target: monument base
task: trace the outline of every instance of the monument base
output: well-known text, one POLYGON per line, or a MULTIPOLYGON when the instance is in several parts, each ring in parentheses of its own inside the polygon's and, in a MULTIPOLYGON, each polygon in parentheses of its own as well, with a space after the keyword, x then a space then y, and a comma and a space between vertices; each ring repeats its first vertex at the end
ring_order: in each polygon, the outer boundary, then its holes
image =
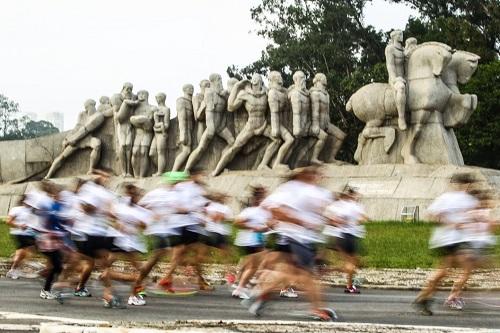
MULTIPOLYGON (((492 189, 498 197, 500 193, 500 170, 464 166, 408 165, 397 164, 391 165, 365 165, 361 166, 347 165, 335 165, 327 164, 324 169, 325 177, 321 184, 333 192, 342 191, 346 185, 357 188, 362 195, 362 201, 371 220, 400 220, 402 209, 406 206, 419 206, 421 219, 426 219, 425 210, 434 199, 448 189, 452 175, 458 172, 468 172, 473 173, 479 182, 476 187, 492 189)), ((275 171, 266 171, 252 170, 250 171, 227 171, 217 177, 207 177, 207 184, 211 189, 225 193, 231 197, 230 204, 235 211, 239 211, 249 195, 249 186, 257 184, 265 185, 271 191, 284 181, 285 174, 281 174, 275 171)), ((36 187, 38 182, 30 182, 21 184, 0 186, 0 216, 6 215, 11 207, 15 206, 20 195, 36 187)), ((160 177, 152 177, 141 179, 113 177, 110 183, 110 189, 120 192, 120 186, 125 182, 131 182, 148 191, 160 185, 162 181, 160 177)), ((53 179, 57 184, 71 186, 72 178, 53 179)), ((500 208, 493 212, 495 217, 500 218, 500 208)))

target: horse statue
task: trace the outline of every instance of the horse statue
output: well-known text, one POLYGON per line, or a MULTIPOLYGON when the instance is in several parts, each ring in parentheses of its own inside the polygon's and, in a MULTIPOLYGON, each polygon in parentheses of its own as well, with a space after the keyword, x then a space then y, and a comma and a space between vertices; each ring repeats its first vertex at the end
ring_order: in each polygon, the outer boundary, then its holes
MULTIPOLYGON (((421 163, 415 152, 415 146, 424 126, 436 112, 441 114, 436 117, 446 127, 455 127, 466 122, 477 106, 477 96, 467 94, 461 95, 456 82, 467 83, 477 68, 479 57, 471 53, 463 51, 455 51, 446 44, 435 42, 426 42, 416 46, 407 54, 407 91, 406 110, 411 123, 401 150, 401 155, 405 164, 412 164, 421 163)), ((383 138, 384 151, 388 154, 396 139, 396 130, 393 122, 397 119, 397 111, 395 101, 394 91, 390 85, 385 83, 371 83, 361 88, 352 95, 346 105, 346 111, 354 113, 356 117, 366 123, 365 127, 358 137, 358 145, 354 157, 356 161, 360 162, 363 149, 368 139, 383 138)))

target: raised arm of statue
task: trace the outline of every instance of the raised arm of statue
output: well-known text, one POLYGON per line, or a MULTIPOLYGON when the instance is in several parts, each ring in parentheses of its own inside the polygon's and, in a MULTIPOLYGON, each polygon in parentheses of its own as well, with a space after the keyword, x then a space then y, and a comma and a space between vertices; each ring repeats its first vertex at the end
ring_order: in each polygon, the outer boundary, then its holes
POLYGON ((233 112, 239 109, 242 105, 245 100, 244 97, 243 89, 244 89, 246 85, 250 84, 251 83, 247 80, 243 80, 236 83, 235 84, 229 96, 227 104, 227 109, 229 112, 233 112))
POLYGON ((130 117, 133 111, 135 106, 139 103, 138 101, 129 99, 125 99, 120 107, 119 112, 118 110, 117 118, 120 123, 123 123, 127 121, 130 117))
POLYGON ((313 135, 319 135, 320 129, 320 109, 321 105, 320 104, 321 102, 320 97, 318 92, 317 92, 312 91, 310 95, 311 101, 311 109, 312 123, 311 130, 313 135))
POLYGON ((274 139, 275 138, 279 137, 280 131, 280 121, 279 98, 278 93, 276 90, 272 89, 269 91, 268 98, 268 102, 270 111, 271 123, 271 135, 274 139))

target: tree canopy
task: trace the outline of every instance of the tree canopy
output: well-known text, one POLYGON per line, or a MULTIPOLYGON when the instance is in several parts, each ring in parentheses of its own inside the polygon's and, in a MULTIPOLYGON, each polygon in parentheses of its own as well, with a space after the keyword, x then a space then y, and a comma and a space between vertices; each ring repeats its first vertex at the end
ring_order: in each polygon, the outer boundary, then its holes
MULTIPOLYGON (((348 134, 339 158, 352 162, 353 154, 357 144, 357 136, 364 125, 351 114, 344 111, 348 98, 358 89, 369 82, 384 82, 388 79, 385 67, 384 50, 390 31, 379 31, 364 22, 364 10, 369 0, 261 0, 260 4, 251 9, 251 18, 260 25, 257 33, 270 41, 260 58, 248 65, 240 67, 234 65, 228 68, 228 74, 239 78, 248 77, 253 73, 265 74, 272 70, 281 71, 286 86, 292 83, 291 77, 294 71, 303 70, 309 79, 317 72, 323 72, 327 76, 331 101, 331 120, 348 134)), ((478 72, 468 85, 462 87, 462 91, 479 94, 479 106, 467 126, 457 132, 457 136, 467 164, 500 168, 500 154, 492 157, 491 150, 500 148, 494 139, 500 137, 500 125, 498 121, 499 91, 498 78, 500 74, 498 62, 500 46, 500 5, 498 0, 387 0, 388 3, 402 3, 418 9, 419 17, 410 17, 404 32, 406 37, 416 37, 419 43, 432 40, 443 42, 455 48, 474 52, 482 57, 478 72), (482 124, 489 121, 489 127, 482 124)))

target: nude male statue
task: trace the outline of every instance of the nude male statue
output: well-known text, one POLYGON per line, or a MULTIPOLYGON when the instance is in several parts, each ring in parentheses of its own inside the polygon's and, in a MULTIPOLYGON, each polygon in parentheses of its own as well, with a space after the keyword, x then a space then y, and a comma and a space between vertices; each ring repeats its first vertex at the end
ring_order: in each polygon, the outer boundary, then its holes
POLYGON ((276 168, 288 169, 288 165, 284 163, 287 155, 294 142, 294 138, 292 135, 284 125, 281 115, 286 109, 288 103, 287 94, 287 89, 283 87, 283 80, 281 74, 276 71, 271 71, 269 75, 269 80, 268 103, 270 112, 271 126, 270 135, 272 139, 269 150, 270 150, 269 156, 263 156, 262 164, 267 166, 275 152, 279 148, 273 167, 276 168))
POLYGON ((197 126, 197 133, 196 135, 197 141, 198 144, 201 140, 202 135, 205 130, 206 126, 205 122, 204 113, 199 109, 205 106, 202 106, 205 94, 206 89, 210 87, 210 81, 205 79, 200 82, 199 86, 200 88, 200 92, 193 96, 192 99, 193 111, 197 126), (198 114, 203 117, 198 119, 198 114))
POLYGON ((210 83, 210 87, 205 90, 204 99, 202 105, 197 112, 197 119, 202 119, 203 116, 206 120, 206 127, 196 149, 191 153, 186 164, 185 171, 189 171, 197 163, 216 135, 225 140, 228 146, 232 145, 234 141, 234 136, 226 125, 226 96, 222 84, 222 77, 218 74, 211 74, 209 78, 210 83))
MULTIPOLYGON (((262 78, 260 74, 254 74, 250 82, 247 80, 243 80, 236 83, 228 99, 228 111, 232 112, 244 106, 248 113, 248 120, 241 132, 238 135, 235 141, 223 154, 212 175, 216 176, 222 172, 224 168, 249 141, 252 137, 256 136, 265 135, 270 137, 270 130, 268 136, 264 133, 267 127, 266 114, 268 107, 268 98, 266 89, 264 86, 262 78)), ((260 168, 264 168, 261 162, 260 168)), ((269 151, 269 147, 265 150, 269 151)))
POLYGON ((396 106, 398 114, 398 126, 400 130, 406 130, 407 127, 405 115, 406 103, 406 83, 404 70, 405 66, 405 53, 402 45, 403 39, 403 32, 400 30, 393 30, 390 35, 390 41, 385 50, 386 64, 389 77, 389 84, 394 90, 396 106))
POLYGON ((194 127, 193 103, 192 103, 194 88, 192 84, 187 84, 182 87, 183 96, 178 98, 176 102, 176 107, 179 132, 179 144, 181 148, 181 151, 175 160, 172 171, 179 171, 191 152, 192 146, 192 141, 191 137, 194 127))
POLYGON ((142 90, 137 93, 138 103, 133 116, 130 117, 130 122, 135 129, 135 136, 132 151, 132 169, 135 177, 146 177, 149 166, 149 158, 148 154, 153 137, 153 114, 156 108, 148 103, 149 94, 146 90, 142 90))
POLYGON ((168 131, 170 124, 170 108, 165 105, 166 99, 166 94, 162 93, 158 93, 155 98, 158 106, 153 114, 154 125, 153 127, 154 135, 149 154, 152 161, 156 158, 157 172, 153 176, 159 176, 166 171, 167 161, 167 149, 168 131))
POLYGON ((106 117, 111 117, 113 112, 109 108, 104 112, 97 112, 96 107, 96 102, 90 98, 84 104, 85 110, 79 114, 78 121, 74 129, 63 141, 63 151, 56 158, 53 162, 45 178, 47 179, 52 177, 57 170, 61 167, 64 161, 75 152, 80 149, 91 148, 89 172, 89 175, 95 167, 96 168, 99 162, 101 153, 101 140, 90 135, 104 123, 106 117))
MULTIPOLYGON (((329 116, 330 108, 330 98, 326 89, 327 85, 327 79, 324 73, 317 73, 313 80, 313 86, 310 90, 310 94, 312 115, 312 124, 311 131, 313 135, 318 136, 320 142, 321 138, 326 137, 330 135, 334 137, 334 142, 332 151, 332 155, 334 160, 341 147, 346 135, 342 130, 332 124, 329 116)), ((320 145, 317 143, 314 148, 313 155, 313 160, 318 159, 320 153, 323 147, 324 143, 320 145)))
POLYGON ((121 92, 112 96, 110 101, 112 106, 114 117, 115 127, 115 131, 117 139, 117 145, 116 150, 119 158, 122 174, 125 177, 132 177, 132 170, 131 161, 132 153, 133 135, 134 133, 132 125, 130 122, 130 118, 133 114, 135 109, 139 102, 135 99, 132 91, 134 86, 131 83, 127 82, 123 84, 121 92))

